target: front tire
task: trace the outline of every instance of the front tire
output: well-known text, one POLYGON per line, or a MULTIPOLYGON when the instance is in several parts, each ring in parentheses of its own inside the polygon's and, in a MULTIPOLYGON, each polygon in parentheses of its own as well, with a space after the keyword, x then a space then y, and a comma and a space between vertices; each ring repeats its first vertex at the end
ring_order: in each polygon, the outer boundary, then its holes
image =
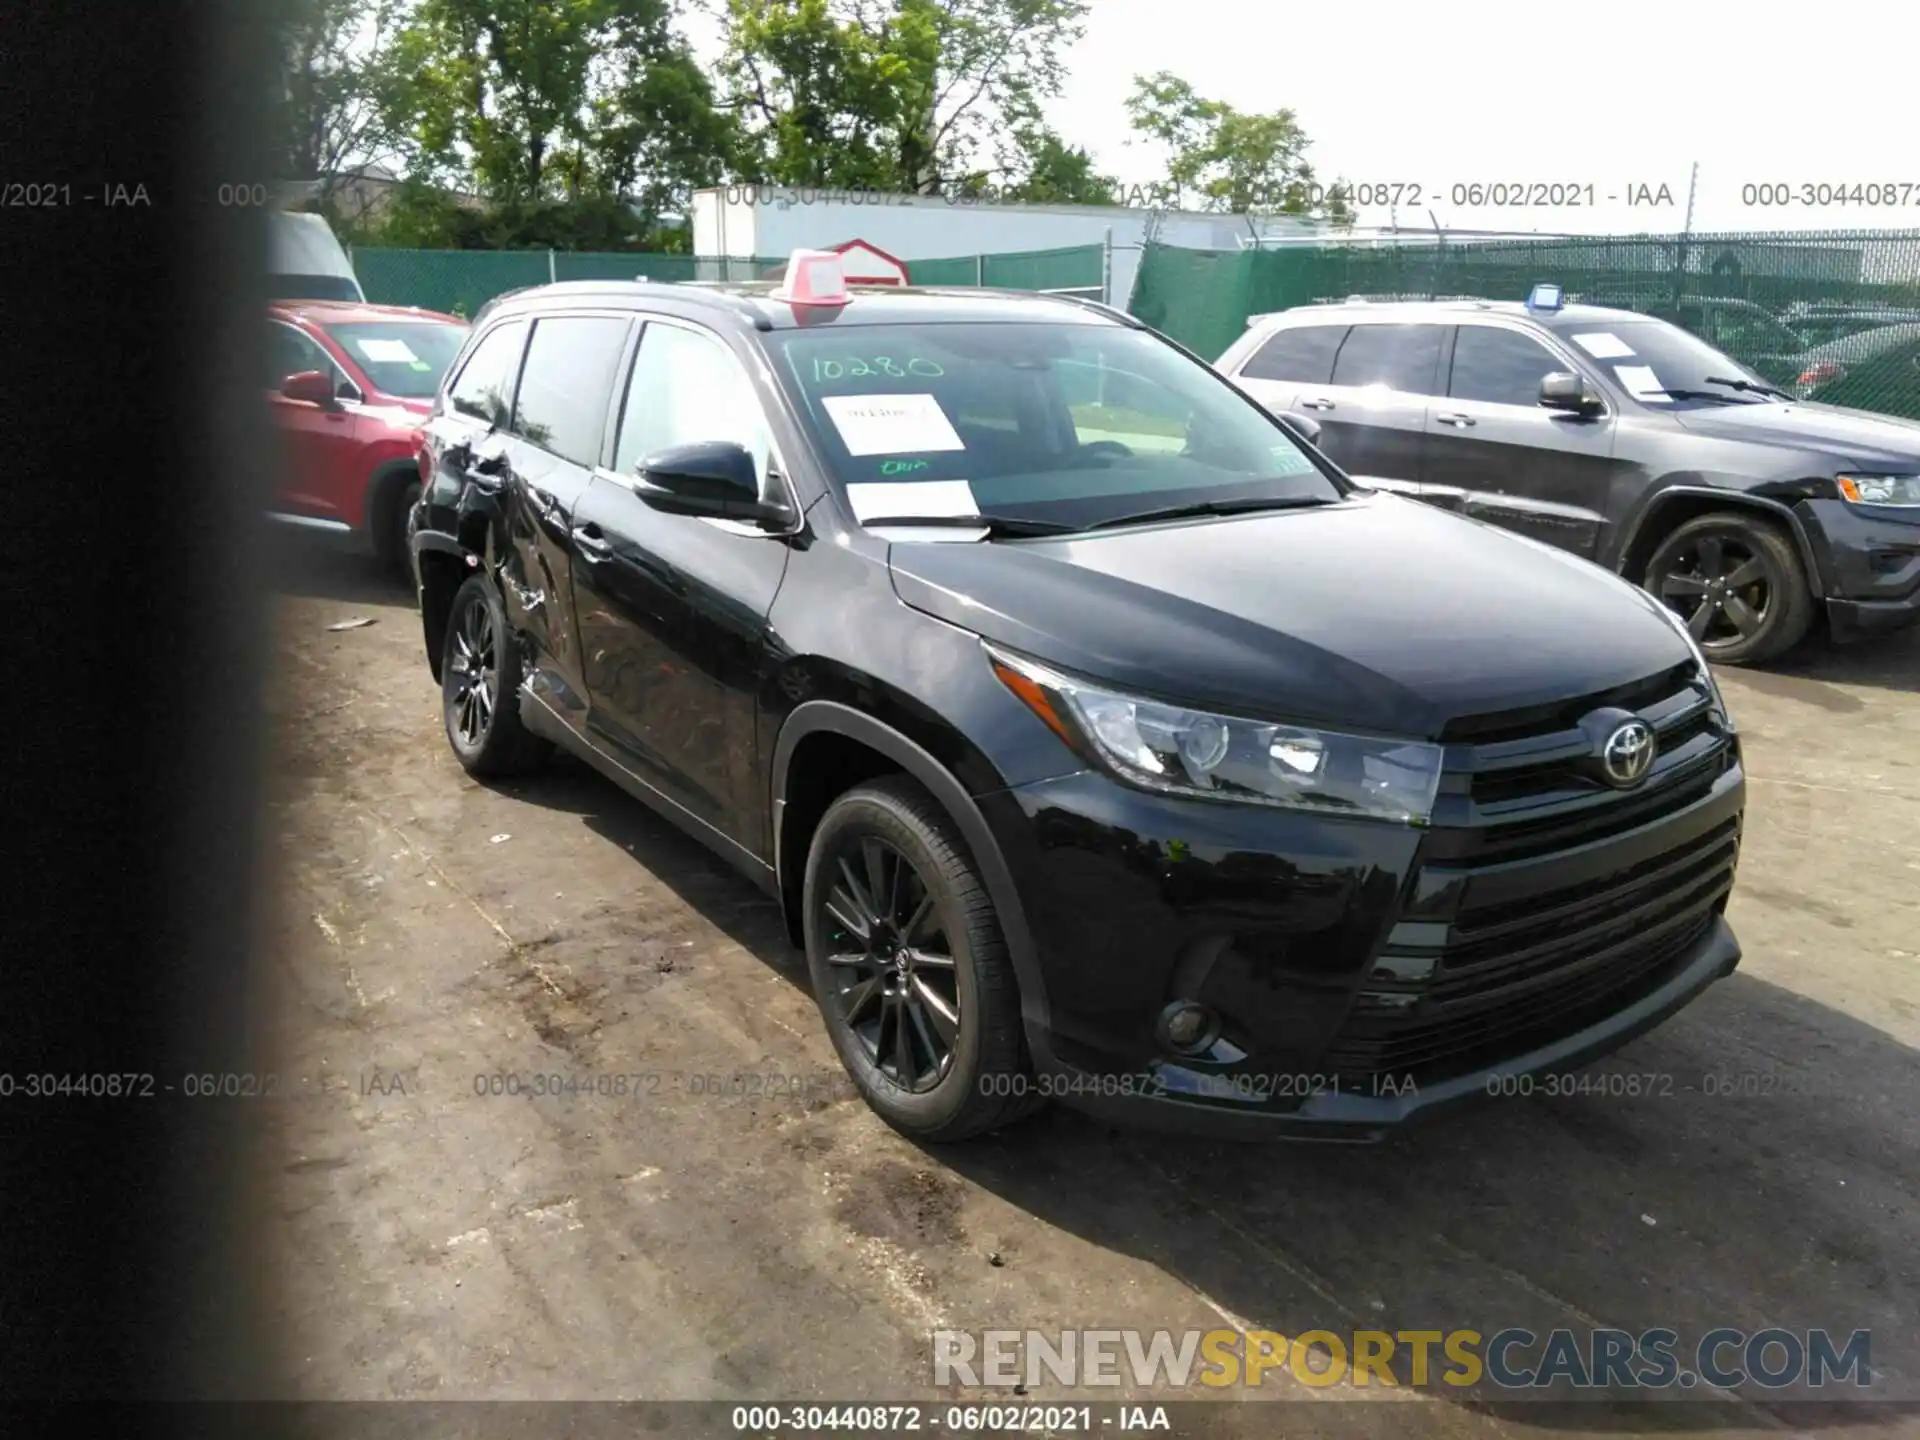
POLYGON ((905 777, 890 777, 850 791, 833 802, 816 829, 807 859, 803 902, 806 952, 816 1000, 843 1064, 868 1105, 892 1127, 916 1141, 957 1142, 1002 1127, 1040 1107, 1033 1071, 1026 1051, 1017 984, 994 904, 952 821, 926 791, 905 777))
POLYGON ((1679 526, 1661 542, 1650 557, 1641 583, 1680 617, 1711 662, 1730 665, 1760 664, 1784 654, 1803 639, 1813 619, 1813 600, 1807 575, 1790 538, 1764 519, 1732 510, 1700 516, 1679 526))
POLYGON ((479 778, 502 778, 535 769, 547 756, 551 747, 524 727, 520 713, 521 669, 518 648, 508 627, 500 596, 486 577, 474 574, 461 585, 451 604, 442 663, 443 723, 451 747, 465 770, 479 778))
POLYGON ((410 586, 414 583, 411 543, 414 529, 414 510, 423 490, 418 478, 402 478, 391 481, 377 493, 374 541, 377 555, 392 573, 406 580, 410 586))

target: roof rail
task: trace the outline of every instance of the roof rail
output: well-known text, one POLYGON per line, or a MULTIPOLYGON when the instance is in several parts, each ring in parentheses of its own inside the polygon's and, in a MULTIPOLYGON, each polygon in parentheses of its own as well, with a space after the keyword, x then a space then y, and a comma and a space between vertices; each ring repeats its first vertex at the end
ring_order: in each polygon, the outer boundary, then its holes
POLYGON ((959 286, 912 287, 945 294, 968 296, 978 295, 1017 299, 1043 299, 1071 305, 1077 308, 1100 314, 1135 329, 1150 329, 1143 321, 1123 310, 1101 301, 1053 291, 1024 290, 1009 287, 959 286))
POLYGON ((1095 300, 1085 297, 1055 292, 1017 292, 1043 294, 1051 299, 1071 304, 1079 308, 1101 314, 1133 328, 1146 328, 1143 322, 1127 312, 1104 301, 1095 300))

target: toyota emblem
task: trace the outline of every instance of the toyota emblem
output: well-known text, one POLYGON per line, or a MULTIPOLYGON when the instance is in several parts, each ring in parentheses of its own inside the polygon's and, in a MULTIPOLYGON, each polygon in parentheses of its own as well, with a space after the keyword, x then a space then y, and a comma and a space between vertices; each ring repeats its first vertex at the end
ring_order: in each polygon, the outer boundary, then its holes
POLYGON ((1645 777, 1655 757, 1655 739, 1652 729, 1643 720, 1631 719, 1612 730, 1603 743, 1600 755, 1601 765, 1608 782, 1617 787, 1624 788, 1638 785, 1645 777))

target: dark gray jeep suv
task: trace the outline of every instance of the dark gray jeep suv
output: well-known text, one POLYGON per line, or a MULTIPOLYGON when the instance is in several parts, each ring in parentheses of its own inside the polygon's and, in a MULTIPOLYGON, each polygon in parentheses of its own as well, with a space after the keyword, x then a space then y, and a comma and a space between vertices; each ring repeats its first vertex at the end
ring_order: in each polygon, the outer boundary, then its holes
POLYGON ((1536 304, 1474 301, 1320 305, 1257 317, 1215 366, 1267 408, 1307 418, 1321 448, 1356 479, 1519 531, 1610 567, 1654 592, 1680 615, 1711 660, 1733 664, 1764 662, 1795 646, 1822 609, 1837 640, 1900 627, 1920 618, 1920 424, 1797 400, 1677 326, 1631 312, 1556 302, 1536 304))

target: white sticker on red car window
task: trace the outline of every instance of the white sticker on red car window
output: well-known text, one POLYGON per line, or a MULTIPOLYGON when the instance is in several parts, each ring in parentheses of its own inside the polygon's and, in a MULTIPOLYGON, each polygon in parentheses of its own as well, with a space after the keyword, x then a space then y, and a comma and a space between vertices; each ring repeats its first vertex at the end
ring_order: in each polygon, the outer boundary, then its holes
POLYGON ((365 338, 354 343, 365 360, 374 363, 412 364, 420 359, 403 340, 365 338))
POLYGON ((850 483, 847 487, 848 497, 857 519, 864 523, 874 519, 910 517, 935 518, 977 515, 978 507, 969 482, 964 479, 917 482, 850 483))
POLYGON ((966 448, 936 398, 930 394, 825 395, 821 400, 851 455, 859 456, 958 451, 966 448))
POLYGON ((1652 368, 1643 366, 1615 366, 1614 371, 1615 377, 1629 394, 1645 403, 1667 403, 1670 398, 1652 368))
POLYGON ((1575 343, 1596 359, 1610 359, 1634 356, 1635 352, 1617 336, 1609 332, 1598 332, 1571 336, 1575 343))

